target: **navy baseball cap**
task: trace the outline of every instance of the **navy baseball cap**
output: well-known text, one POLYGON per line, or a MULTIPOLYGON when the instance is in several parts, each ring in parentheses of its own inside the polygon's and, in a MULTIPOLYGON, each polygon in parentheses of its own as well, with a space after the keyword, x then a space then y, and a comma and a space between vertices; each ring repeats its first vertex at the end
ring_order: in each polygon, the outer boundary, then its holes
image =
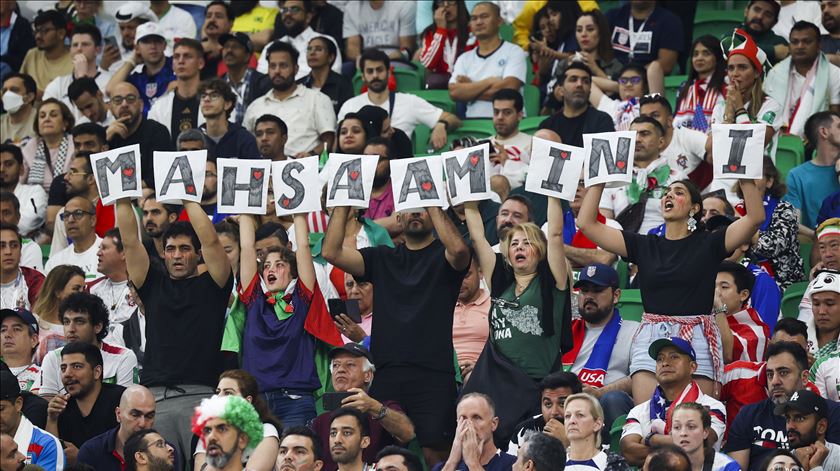
POLYGON ((368 359, 373 364, 373 359, 371 354, 369 350, 360 344, 354 343, 351 342, 339 347, 337 347, 328 352, 329 359, 332 359, 340 353, 348 353, 354 356, 359 357, 364 357, 368 359))
POLYGON ((806 415, 815 414, 820 418, 828 418, 827 404, 826 400, 812 391, 807 389, 803 389, 795 392, 786 403, 776 405, 774 411, 776 415, 784 415, 790 408, 806 415))
POLYGON ((230 40, 234 40, 238 42, 245 47, 245 48, 249 53, 253 53, 253 46, 249 37, 246 33, 240 32, 234 32, 236 33, 224 34, 219 37, 219 44, 223 46, 226 42, 230 40))
POLYGON ((693 348, 689 342, 679 337, 672 337, 668 338, 662 338, 653 342, 649 348, 649 354, 651 358, 656 359, 661 349, 670 346, 674 347, 681 352, 689 356, 694 361, 696 361, 696 354, 693 348))
POLYGON ((591 283, 603 287, 607 287, 618 288, 619 284, 618 274, 611 266, 598 263, 585 266, 581 269, 578 281, 574 284, 574 288, 578 288, 585 283, 591 283))
POLYGON ((39 334, 39 325, 37 320, 33 314, 28 310, 22 308, 14 309, 7 309, 9 308, 0 310, 0 322, 10 316, 15 316, 19 318, 32 329, 35 334, 39 334))

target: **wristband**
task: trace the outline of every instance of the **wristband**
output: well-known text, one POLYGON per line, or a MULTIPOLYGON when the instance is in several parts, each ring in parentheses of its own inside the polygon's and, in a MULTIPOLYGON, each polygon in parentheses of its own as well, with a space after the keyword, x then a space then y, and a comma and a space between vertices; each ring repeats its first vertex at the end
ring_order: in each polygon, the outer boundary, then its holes
POLYGON ((449 131, 448 124, 448 122, 444 120, 440 119, 442 120, 438 120, 437 123, 443 124, 446 131, 449 131))
POLYGON ((651 441, 652 437, 656 434, 652 433, 645 438, 644 442, 645 446, 650 447, 651 447, 651 441))

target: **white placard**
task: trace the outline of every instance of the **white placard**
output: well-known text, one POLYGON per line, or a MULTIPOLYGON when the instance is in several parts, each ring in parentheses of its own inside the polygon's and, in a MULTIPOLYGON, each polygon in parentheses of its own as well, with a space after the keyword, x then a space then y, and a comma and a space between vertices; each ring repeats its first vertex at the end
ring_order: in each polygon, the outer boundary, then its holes
POLYGON ((218 158, 216 162, 217 168, 217 212, 221 214, 255 214, 262 215, 266 214, 269 176, 271 168, 271 161, 264 159, 252 159, 218 158))
POLYGON ((443 161, 441 156, 429 156, 394 160, 390 161, 392 191, 395 205, 395 211, 402 211, 430 207, 439 207, 444 208, 448 207, 445 183, 443 177, 443 161))
POLYGON ((608 187, 615 187, 624 186, 633 180, 633 160, 635 148, 636 131, 622 131, 616 132, 589 134, 583 134, 584 152, 584 179, 586 188, 595 184, 606 183, 608 187))
POLYGON ((102 204, 106 206, 121 198, 142 198, 142 190, 140 156, 140 144, 134 144, 90 155, 90 162, 102 204))
POLYGON ((171 152, 155 151, 153 155, 156 199, 160 203, 182 204, 183 201, 201 202, 205 177, 207 154, 207 150, 197 150, 195 151, 183 151, 171 152))
POLYGON ((539 138, 533 136, 532 141, 529 167, 525 184, 526 191, 571 201, 574 199, 585 158, 585 152, 583 148, 571 146, 539 138))
POLYGON ((379 155, 330 154, 328 163, 324 169, 327 185, 327 207, 348 206, 358 208, 367 208, 372 189, 377 164, 379 159, 379 155))
POLYGON ((304 158, 272 162, 272 187, 274 191, 276 214, 280 216, 321 211, 321 190, 325 184, 320 180, 318 170, 319 156, 312 156, 304 158))
POLYGON ((448 194, 453 205, 457 205, 466 201, 479 201, 493 198, 488 170, 490 167, 488 143, 476 146, 442 153, 443 164, 447 181, 448 194))
POLYGON ((764 155, 766 126, 762 124, 712 124, 714 178, 731 180, 738 179, 761 179, 763 175, 763 161, 764 155))

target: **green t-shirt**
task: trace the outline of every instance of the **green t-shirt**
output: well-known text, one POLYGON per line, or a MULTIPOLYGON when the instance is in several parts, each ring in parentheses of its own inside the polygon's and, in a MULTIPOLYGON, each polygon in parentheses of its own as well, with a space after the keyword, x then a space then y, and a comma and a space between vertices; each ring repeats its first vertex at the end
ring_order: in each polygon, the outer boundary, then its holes
POLYGON ((499 351, 532 378, 538 380, 548 375, 554 365, 560 352, 561 340, 562 320, 567 292, 553 288, 554 336, 544 336, 541 324, 542 303, 540 279, 537 275, 519 297, 515 297, 515 283, 511 284, 499 297, 507 303, 494 302, 491 310, 490 337, 499 351))
POLYGON ((781 60, 776 57, 774 46, 778 45, 788 45, 788 42, 782 37, 776 34, 771 29, 765 33, 760 35, 751 35, 757 46, 763 50, 766 54, 769 62, 774 65, 781 60))

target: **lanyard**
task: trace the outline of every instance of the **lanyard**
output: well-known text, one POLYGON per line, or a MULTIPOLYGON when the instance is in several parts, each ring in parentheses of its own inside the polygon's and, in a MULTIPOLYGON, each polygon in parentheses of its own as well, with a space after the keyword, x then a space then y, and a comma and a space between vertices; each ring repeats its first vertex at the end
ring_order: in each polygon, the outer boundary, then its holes
MULTIPOLYGON (((632 60, 634 56, 635 45, 636 45, 638 39, 636 34, 635 27, 634 19, 631 12, 628 22, 630 50, 628 54, 629 58, 632 60)), ((647 18, 642 23, 639 29, 639 32, 643 31, 645 24, 646 26, 647 18)))

